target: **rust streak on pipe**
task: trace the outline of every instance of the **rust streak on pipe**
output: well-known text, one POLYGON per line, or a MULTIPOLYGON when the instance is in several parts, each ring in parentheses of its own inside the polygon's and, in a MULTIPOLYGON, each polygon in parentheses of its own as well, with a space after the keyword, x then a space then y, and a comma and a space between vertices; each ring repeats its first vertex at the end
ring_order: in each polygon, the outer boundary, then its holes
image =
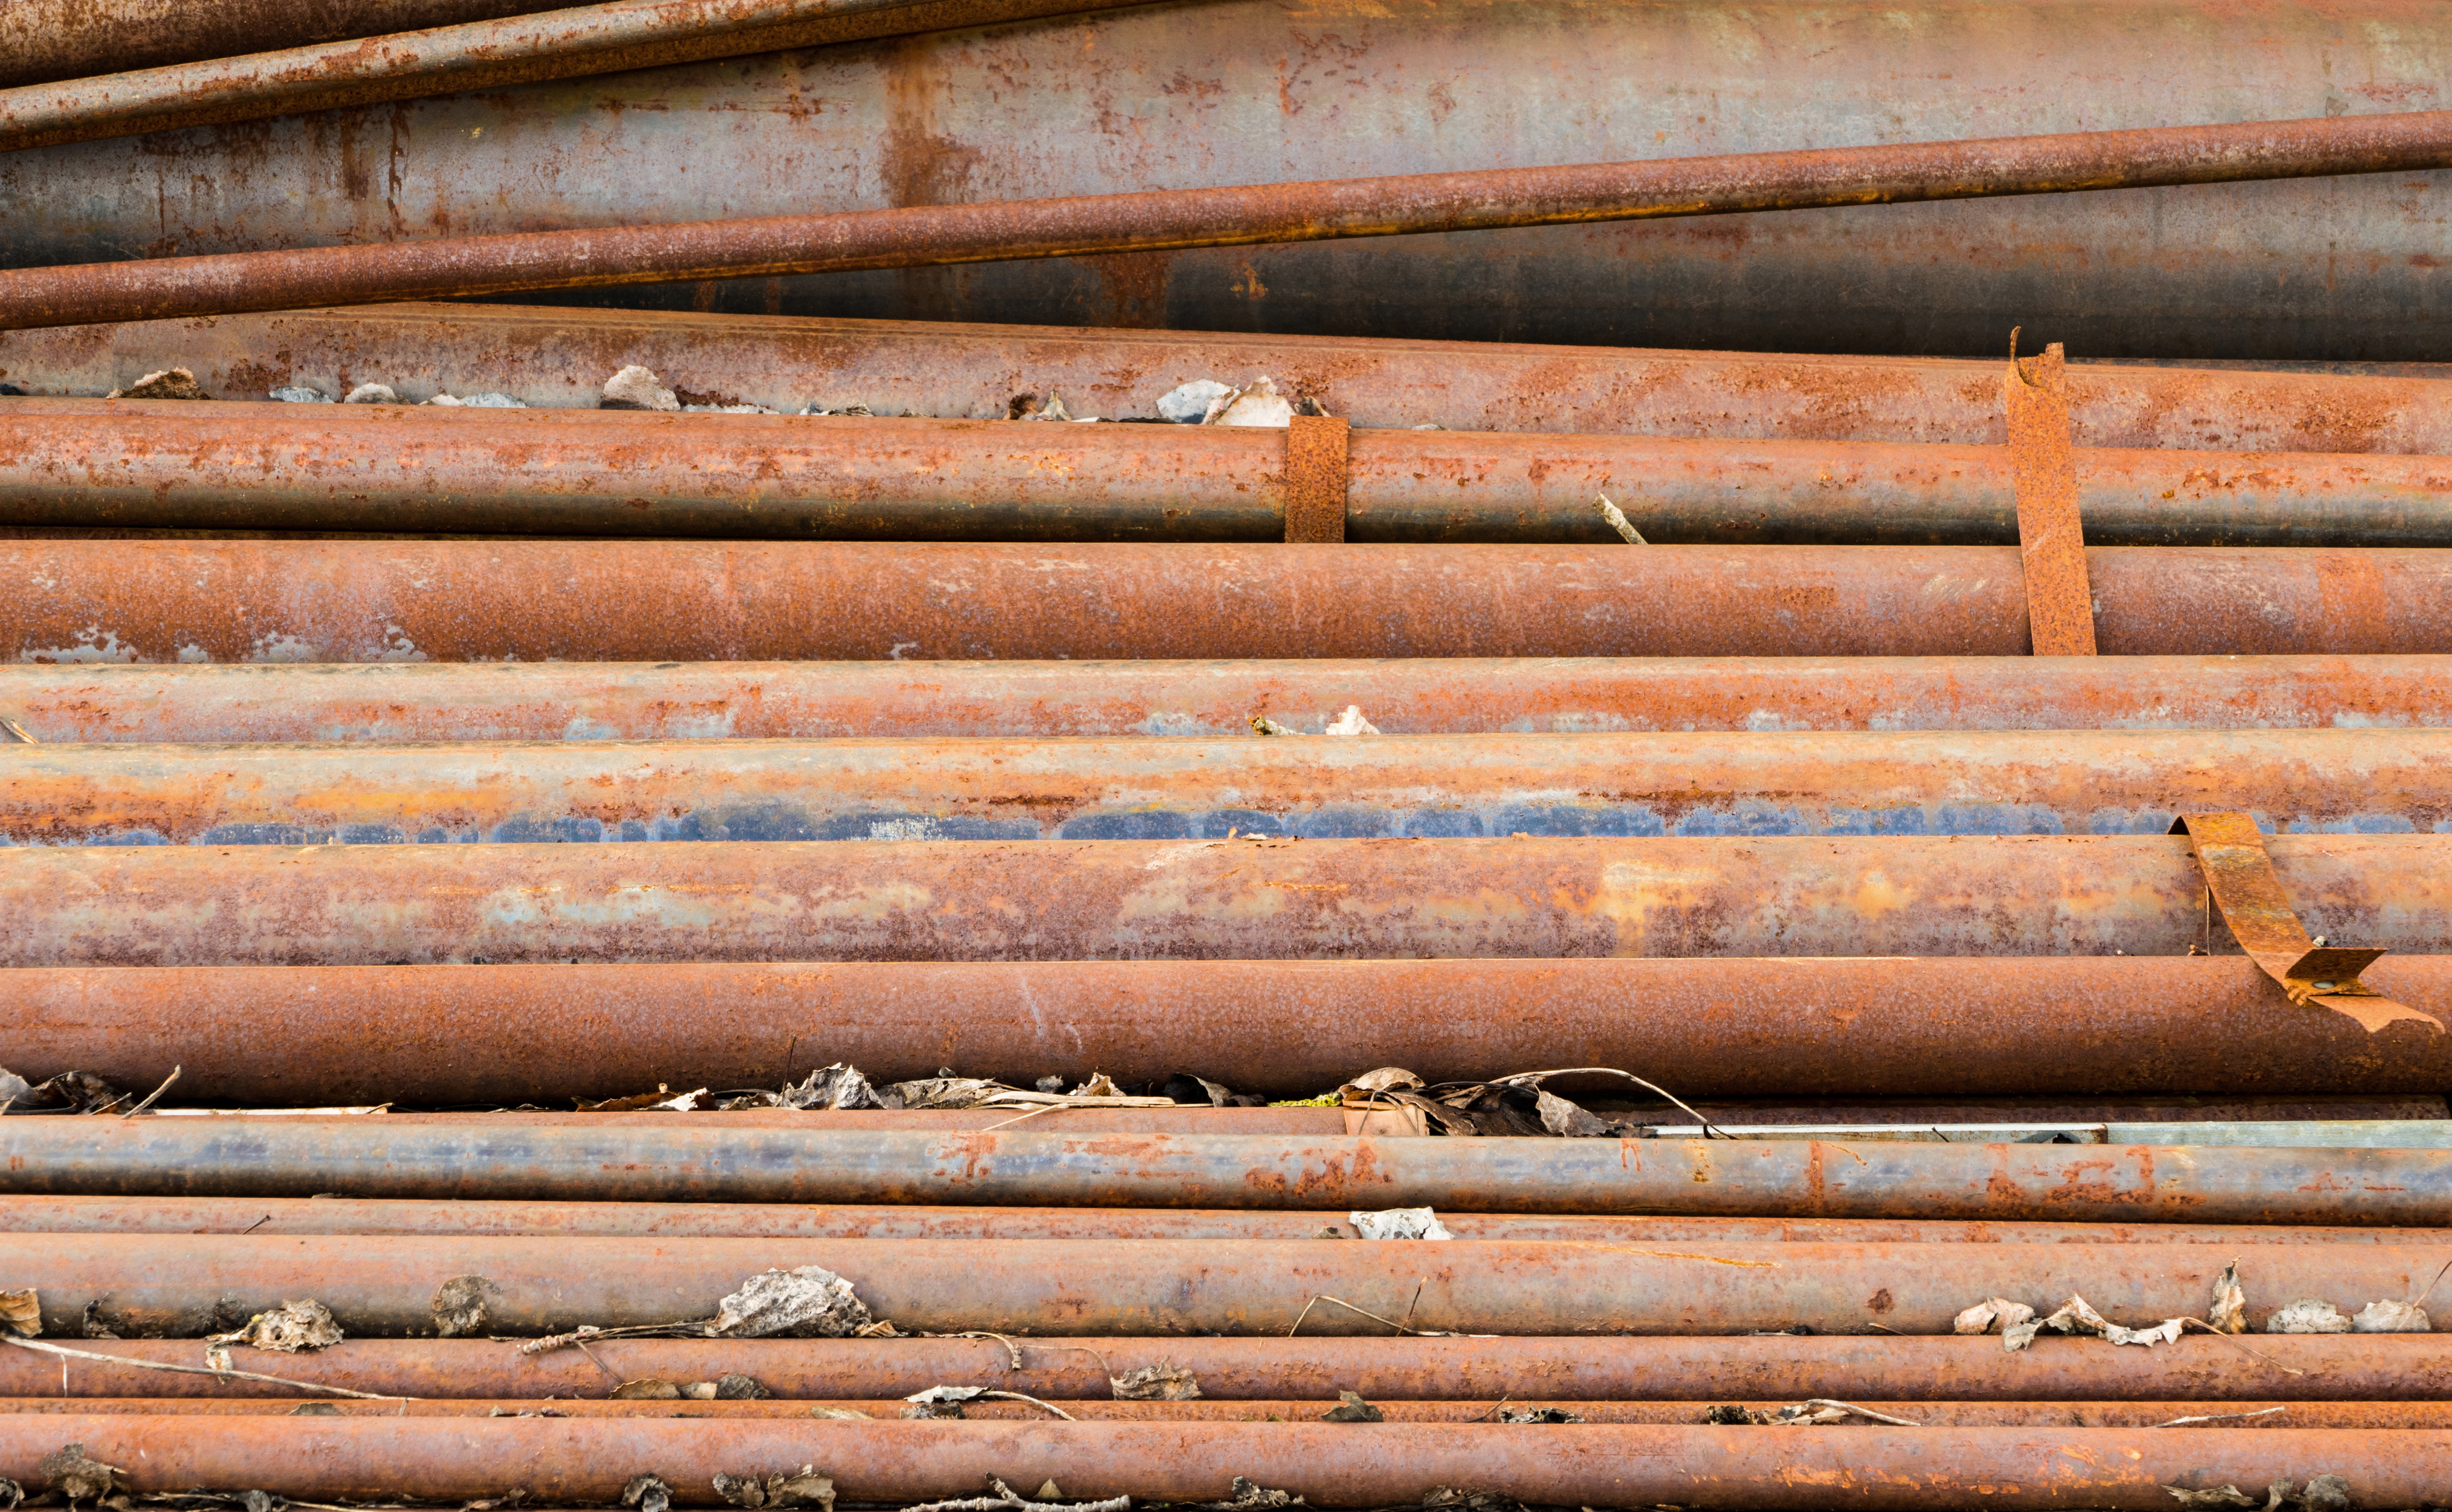
MULTIPOLYGON (((1348 1388, 1374 1401, 1798 1401, 1809 1397, 1939 1402, 2350 1402, 2452 1398, 2452 1335, 2257 1335, 2251 1356, 2233 1343, 2194 1334, 2149 1349, 2046 1336, 2033 1349, 2010 1355, 1996 1337, 1867 1336, 1403 1339, 1044 1338, 1021 1342, 1023 1366, 1014 1370, 1005 1345, 994 1340, 617 1340, 589 1346, 626 1379, 713 1380, 728 1370, 752 1374, 781 1401, 894 1400, 942 1384, 994 1384, 1054 1401, 1108 1397, 1110 1376, 1168 1361, 1197 1375, 1205 1401, 1326 1400, 1348 1388)), ((603 1369, 573 1349, 528 1356, 489 1341, 470 1340, 350 1340, 315 1353, 282 1357, 276 1373, 303 1381, 425 1398, 604 1399, 612 1388, 603 1369)), ((272 1400, 294 1406, 301 1395, 277 1385, 66 1361, 21 1350, 0 1348, 0 1391, 13 1397, 115 1398, 140 1391, 167 1400, 272 1400)), ((77 1347, 114 1357, 193 1365, 193 1341, 88 1341, 77 1347)))
MULTIPOLYGON (((2028 639, 2015 548, 2007 547, 1591 546, 798 543, 650 541, 17 541, 0 542, 0 655, 14 661, 972 659, 1524 656, 2022 656, 2028 639)), ((2438 654, 2452 647, 2452 551, 2102 548, 2088 552, 2103 655, 2438 654)))
MULTIPOLYGON (((1831 837, 1548 838, 719 842, 677 845, 100 846, 18 849, 0 869, 0 966, 236 966, 685 961, 1257 959, 1785 955, 2185 955, 2205 940, 2201 876, 2183 836, 2125 836, 1831 837)), ((2452 835, 2274 835, 2269 852, 2309 932, 2404 953, 2452 952, 2452 835)))
MULTIPOLYGON (((1095 1134, 828 1132, 724 1129, 678 1120, 666 1129, 407 1125, 367 1117, 300 1126, 261 1119, 234 1129, 218 1120, 15 1118, 0 1122, 11 1192, 60 1195, 306 1196, 321 1191, 360 1197, 1376 1209, 1403 1206, 1495 1212, 1671 1212, 1700 1216, 1879 1218, 2409 1226, 2440 1220, 2452 1178, 2452 1151, 2433 1149, 1925 1144, 1879 1142, 1453 1138, 1315 1138, 1095 1134)), ((771 1245, 781 1241, 690 1240, 694 1245, 771 1245)), ((552 1239, 541 1246, 631 1242, 552 1239)), ((2087 1247, 2037 1246, 2038 1255, 2087 1247)), ((1314 1252, 1356 1247, 1319 1241, 1314 1252)))
POLYGON ((13 755, 0 780, 0 844, 228 844, 946 838, 999 840, 1391 835, 2167 834, 2177 815, 2217 808, 2251 812, 2279 832, 2452 831, 2452 740, 2433 731, 2331 730, 2298 732, 2046 732, 1687 735, 1387 736, 1372 739, 859 740, 268 747, 40 744, 13 755))
POLYGON ((661 226, 529 232, 0 271, 0 329, 688 280, 758 277, 1862 205, 2430 169, 2452 163, 2452 111, 2424 111, 1536 167, 1524 167, 951 206, 926 206, 661 226))
POLYGON ((1181 1502, 1221 1498, 1237 1476, 1331 1506, 1413 1504, 1441 1485, 1468 1484, 1532 1504, 1648 1505, 1674 1497, 1685 1506, 1806 1512, 1829 1506, 1836 1487, 1868 1512, 1913 1512, 1982 1503, 2009 1509, 2075 1506, 2159 1512, 2172 1503, 2164 1484, 2269 1483, 2330 1466, 2371 1506, 2419 1505, 2439 1484, 2452 1432, 2209 1428, 2183 1434, 2130 1428, 1791 1428, 1753 1431, 1685 1426, 1588 1424, 1569 1429, 1390 1424, 1366 1430, 1318 1424, 818 1422, 590 1420, 294 1419, 19 1415, 0 1418, 0 1469, 32 1481, 35 1463, 71 1440, 104 1462, 127 1466, 139 1492, 209 1485, 276 1485, 301 1499, 472 1501, 515 1481, 540 1502, 610 1506, 638 1467, 653 1464, 682 1505, 720 1505, 712 1477, 750 1469, 786 1474, 815 1461, 845 1501, 896 1502, 975 1494, 992 1476, 1034 1483, 1070 1476, 1069 1494, 1181 1502))
POLYGON ((2196 729, 2435 728, 2452 724, 2452 662, 2430 657, 2261 657, 2051 658, 1426 658, 1392 660, 828 663, 234 664, 196 666, 70 661, 0 665, 0 706, 44 742, 251 742, 1006 736, 1246 736, 1253 712, 1315 736, 1352 703, 1389 735, 1628 732, 2196 729))
MULTIPOLYGON (((464 0, 456 9, 479 18, 372 35, 377 16, 355 17, 347 40, 315 40, 277 51, 267 47, 283 30, 245 38, 241 56, 199 56, 192 39, 182 47, 188 60, 131 70, 129 60, 114 59, 95 77, 55 76, 56 82, 31 82, 28 67, 0 70, 0 152, 560 79, 1117 8, 1136 0, 624 0, 555 10, 505 0, 490 5, 464 0)), ((38 50, 53 57, 63 50, 52 43, 38 50)))
MULTIPOLYGON (((1274 540, 1283 535, 1288 452, 1283 435, 1253 427, 1013 424, 1009 422, 28 399, 10 405, 0 443, 0 523, 12 526, 675 536, 849 540, 1274 540)), ((2002 448, 1970 445, 1394 431, 1352 433, 1344 537, 1356 541, 1593 542, 1616 540, 1589 507, 1595 493, 1625 497, 1635 523, 1653 543, 2018 544, 2020 521, 2002 448)), ((2422 546, 2452 543, 2452 479, 2442 457, 2086 449, 2076 457, 2086 540, 2096 545, 2422 546)))

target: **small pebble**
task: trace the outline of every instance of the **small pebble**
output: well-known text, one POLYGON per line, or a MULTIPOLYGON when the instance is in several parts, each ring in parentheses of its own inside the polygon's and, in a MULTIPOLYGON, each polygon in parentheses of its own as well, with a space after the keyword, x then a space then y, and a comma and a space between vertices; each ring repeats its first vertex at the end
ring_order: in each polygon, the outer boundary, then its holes
POLYGON ((662 384, 656 374, 646 367, 634 364, 623 368, 604 383, 599 407, 609 409, 677 411, 682 407, 674 392, 662 384))

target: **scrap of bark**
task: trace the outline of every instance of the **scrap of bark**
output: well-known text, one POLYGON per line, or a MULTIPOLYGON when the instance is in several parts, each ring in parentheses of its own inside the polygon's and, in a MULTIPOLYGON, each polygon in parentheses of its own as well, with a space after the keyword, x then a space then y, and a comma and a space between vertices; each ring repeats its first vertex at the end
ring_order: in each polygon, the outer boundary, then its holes
POLYGON ((2264 1331, 2274 1334, 2339 1334, 2352 1331, 2353 1325, 2349 1319, 2343 1317, 2331 1302, 2321 1299, 2300 1299, 2275 1311, 2268 1319, 2264 1331))
POLYGON ((609 1396, 612 1401, 653 1401, 681 1399, 682 1391, 679 1384, 661 1378, 643 1378, 622 1382, 609 1396))
POLYGON ((87 1457, 84 1443, 70 1443, 40 1460, 35 1470, 52 1489, 64 1495, 71 1507, 80 1500, 98 1501, 125 1488, 125 1470, 87 1457))
POLYGON ((868 1307, 857 1298, 849 1282, 821 1267, 808 1266, 790 1270, 771 1269, 749 1278, 738 1290, 722 1299, 716 1321, 705 1329, 709 1336, 743 1338, 782 1337, 849 1337, 874 1321, 868 1307))
POLYGON ((1384 1413, 1354 1391, 1340 1389, 1339 1394, 1340 1404, 1324 1414, 1320 1421, 1328 1423, 1346 1424, 1385 1422, 1384 1413))
POLYGON ((2215 1278, 2205 1321, 2212 1331, 2228 1334, 2242 1334, 2248 1331, 2244 1289, 2238 1278, 2238 1262, 2234 1260, 2215 1278))
POLYGON ((244 1327, 206 1338, 208 1359, 217 1349, 226 1359, 227 1345, 238 1345, 274 1352, 312 1352, 341 1342, 345 1335, 329 1312, 320 1302, 309 1300, 286 1300, 280 1307, 254 1314, 244 1327))
POLYGON ((754 1377, 740 1372, 727 1372, 719 1377, 715 1383, 714 1400, 764 1400, 771 1398, 771 1391, 754 1377))
POLYGON ((1992 1298, 1965 1309, 1953 1319, 1953 1333, 1961 1335, 1981 1335, 1987 1333, 1997 1321, 2005 1329, 2027 1323, 2035 1317, 2034 1309, 2024 1304, 1998 1298, 1992 1298))
POLYGON ((2429 1315, 2415 1305, 2399 1301, 2380 1300, 2369 1304, 2349 1319, 2351 1331, 2358 1333, 2423 1333, 2433 1331, 2429 1315))
POLYGON ((181 366, 148 374, 124 389, 112 389, 106 399, 204 401, 209 398, 201 388, 191 370, 181 366))
POLYGON ((4 1327, 11 1334, 23 1337, 38 1337, 41 1332, 40 1310, 37 1287, 0 1288, 0 1327, 4 1327))
POLYGON ((1372 1211, 1351 1211, 1348 1216, 1359 1238, 1370 1240, 1452 1240, 1454 1236, 1440 1222, 1432 1208, 1410 1208, 1372 1211))
POLYGON ((1157 1401, 1168 1402, 1199 1400, 1200 1392, 1195 1372, 1173 1366, 1172 1362, 1162 1361, 1157 1365, 1145 1366, 1110 1378, 1112 1397, 1119 1401, 1157 1401))
POLYGON ((671 1502, 671 1488, 658 1477, 649 1474, 633 1477, 624 1486, 620 1499, 621 1506, 634 1508, 639 1512, 669 1512, 671 1502))

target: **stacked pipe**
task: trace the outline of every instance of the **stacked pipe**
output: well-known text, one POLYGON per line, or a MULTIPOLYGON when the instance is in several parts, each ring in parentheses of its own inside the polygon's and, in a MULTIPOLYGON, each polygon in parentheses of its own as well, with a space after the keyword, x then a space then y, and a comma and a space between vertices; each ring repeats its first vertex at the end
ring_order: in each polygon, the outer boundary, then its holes
POLYGON ((2452 1257, 2452 379, 2439 368, 2439 183, 2452 165, 2430 5, 2076 12, 1659 7, 1045 0, 406 0, 156 18, 142 5, 24 0, 0 25, 0 1491, 225 1502, 1124 1510, 1133 1502, 1218 1507, 2425 1507, 2452 1500, 2452 1353, 2437 1342, 2452 1257))

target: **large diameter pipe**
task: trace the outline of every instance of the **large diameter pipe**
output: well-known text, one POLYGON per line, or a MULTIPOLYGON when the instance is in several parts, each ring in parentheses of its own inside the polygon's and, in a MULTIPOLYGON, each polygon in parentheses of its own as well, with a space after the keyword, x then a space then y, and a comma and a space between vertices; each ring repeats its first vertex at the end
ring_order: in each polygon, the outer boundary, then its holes
POLYGON ((1002 736, 1247 736, 1253 713, 1314 736, 1354 705, 1388 735, 1750 731, 2433 728, 2452 724, 2452 664, 2428 657, 2001 658, 1532 658, 1168 662, 819 663, 170 665, 73 660, 0 665, 0 709, 43 742, 259 742, 1002 736))
MULTIPOLYGON (((25 847, 0 866, 0 964, 13 966, 232 966, 682 961, 1248 959, 1464 957, 2185 954, 2211 940, 2202 875, 2183 836, 2002 836, 1972 840, 1834 835, 1745 840, 1592 838, 1372 840, 723 842, 655 846, 436 845, 25 847)), ((2273 835, 2269 850, 2296 913, 2311 933, 2408 953, 2452 952, 2452 835, 2273 835)))
MULTIPOLYGON (((840 542, 524 541, 21 540, 0 543, 0 655, 15 661, 980 659, 1507 656, 2024 656, 2030 648, 2022 579, 2014 548, 1098 544, 1072 546, 840 542)), ((2103 548, 2087 553, 2103 655, 2431 654, 2452 649, 2452 551, 2103 548)))
POLYGON ((787 276, 1384 236, 2371 173, 2411 173, 2452 166, 2452 111, 2419 111, 1574 165, 950 205, 231 253, 0 271, 0 329, 709 279, 787 276))
MULTIPOLYGON (((0 1195, 0 1233, 385 1235, 953 1240, 1311 1240, 1330 1229, 1351 1235, 1350 1214, 1335 1210, 1285 1210, 876 1207, 314 1198, 37 1197, 0 1195)), ((1735 1243, 2084 1245, 2341 1246, 2452 1246, 2452 1230, 2231 1225, 1952 1222, 1918 1220, 1762 1219, 1449 1213, 1439 1220, 1459 1240, 1626 1244, 1735 1243)))
POLYGON ((583 1323, 614 1328, 711 1318, 750 1275, 817 1265, 848 1280, 870 1313, 908 1332, 1171 1336, 1390 1335, 1394 1318, 1419 1331, 1478 1335, 1725 1335, 1804 1327, 1819 1333, 1950 1334, 1954 1317, 1987 1297, 2025 1302, 2043 1315, 2075 1293, 2114 1321, 2141 1326, 2201 1312, 2218 1279, 2236 1264, 2252 1328, 2297 1299, 2327 1299, 2346 1317, 2375 1301, 2415 1298, 2447 1259, 2441 1246, 2266 1247, 2228 1254, 2206 1245, 2006 1245, 1688 1244, 1672 1249, 1612 1243, 1161 1240, 1009 1240, 985 1248, 924 1240, 697 1239, 430 1236, 42 1234, 0 1235, 0 1265, 40 1296, 46 1332, 72 1334, 97 1324, 122 1335, 198 1337, 294 1297, 314 1296, 350 1337, 560 1333, 583 1323), (446 1282, 482 1277, 483 1324, 452 1320, 469 1283, 443 1297, 446 1282))
POLYGON ((379 1117, 287 1127, 213 1128, 222 1120, 20 1118, 0 1123, 9 1192, 61 1195, 310 1196, 840 1203, 908 1202, 1009 1206, 1362 1208, 1417 1206, 1494 1212, 1658 1211, 1694 1215, 2412 1226, 2439 1221, 2452 1183, 2452 1151, 1824 1142, 1060 1135, 1007 1130, 957 1135, 710 1129, 679 1121, 664 1129, 385 1127, 379 1117))
MULTIPOLYGON (((2006 441, 1998 360, 1888 359, 1352 338, 544 308, 456 304, 381 306, 0 333, 0 380, 33 395, 100 396, 168 367, 186 366, 216 400, 259 401, 278 386, 306 386, 337 400, 363 382, 381 382, 407 402, 497 390, 537 406, 595 407, 603 379, 628 363, 645 364, 692 403, 839 411, 859 403, 883 416, 1001 419, 1017 395, 1060 396, 1074 412, 1116 419, 1154 416, 1158 397, 1187 381, 1272 375, 1283 393, 1312 397, 1359 429, 1631 434, 1717 439, 2002 445, 2006 441)), ((2452 382, 2412 373, 2337 373, 2073 362, 2066 370, 2074 443, 2081 447, 2277 452, 2452 454, 2452 382)))
MULTIPOLYGON (((95 46, 132 29, 122 14, 96 28, 89 12, 21 64, 0 69, 0 152, 529 83, 1100 10, 1133 0, 626 0, 552 10, 542 0, 401 0, 349 16, 341 32, 303 22, 296 0, 276 8, 268 31, 140 46, 134 57, 95 56, 95 46), (99 66, 60 72, 61 64, 79 57, 99 66)), ((62 0, 35 0, 17 31, 57 20, 62 0)), ((11 39, 11 28, 0 22, 0 41, 11 39)))
MULTIPOLYGON (((1019 1339, 1020 1365, 999 1340, 616 1340, 532 1355, 485 1340, 347 1341, 317 1352, 282 1356, 263 1372, 300 1382, 431 1399, 606 1399, 619 1378, 707 1382, 733 1371, 750 1374, 781 1400, 897 1400, 939 1384, 983 1384, 1064 1401, 1110 1397, 1110 1377, 1164 1362, 1195 1373, 1206 1401, 1332 1399, 1343 1388, 1378 1400, 1609 1402, 1654 1399, 1796 1402, 1806 1398, 1956 1402, 2441 1400, 2452 1395, 2452 1335, 2258 1335, 2251 1345, 2193 1333, 2150 1349, 2045 1336, 2034 1348, 2011 1355, 1998 1338, 1866 1335, 1741 1337, 1125 1339, 1019 1339)), ((11 1397, 274 1400, 292 1406, 306 1395, 291 1385, 189 1375, 0 1347, 0 1388, 11 1397)), ((109 1359, 195 1365, 193 1341, 70 1341, 70 1346, 109 1359)))
MULTIPOLYGON (((848 419, 465 408, 29 400, 11 405, 0 448, 0 523, 13 526, 554 534, 860 540, 1281 540, 1285 532, 1286 442, 1273 430, 1236 426, 1014 424, 1003 421, 848 419)), ((1350 541, 1602 542, 1618 539, 1592 507, 1596 496, 1614 497, 1651 542, 2015 544, 2020 537, 2006 449, 1966 445, 1361 430, 1350 433, 1344 535, 1350 541)), ((2452 540, 2452 480, 2442 458, 2091 449, 2076 453, 2086 538, 2096 545, 2440 546, 2452 540)))
POLYGON ((2279 832, 2452 830, 2452 736, 2434 731, 2332 730, 2295 732, 1820 734, 1391 736, 1357 739, 873 740, 270 747, 41 745, 14 754, 0 780, 0 843, 208 845, 567 840, 1219 838, 1234 834, 1330 838, 1386 835, 2167 834, 2177 815, 2225 808, 2254 813, 2279 832))
POLYGON ((2210 1429, 2184 1434, 2111 1428, 1766 1429, 1589 1424, 1559 1431, 1504 1425, 1263 1424, 911 1423, 399 1418, 296 1419, 22 1415, 0 1418, 0 1469, 39 1483, 34 1465, 70 1440, 108 1463, 127 1465, 139 1492, 209 1485, 276 1486, 298 1499, 473 1501, 516 1481, 542 1503, 612 1505, 628 1481, 651 1465, 681 1505, 720 1505, 715 1476, 790 1472, 815 1462, 842 1500, 894 1503, 973 1494, 993 1479, 1052 1480, 1068 1475, 1067 1493, 1183 1502, 1226 1498, 1237 1478, 1300 1495, 1314 1506, 1415 1504, 1441 1487, 1468 1485, 1524 1503, 1685 1506, 1813 1512, 1845 1486, 1849 1505, 1892 1512, 1984 1505, 2016 1509, 2075 1506, 2159 1512, 2172 1503, 2165 1487, 2298 1481, 2318 1465, 2345 1478, 2364 1506, 2414 1506, 2438 1488, 2452 1432, 2210 1429))

